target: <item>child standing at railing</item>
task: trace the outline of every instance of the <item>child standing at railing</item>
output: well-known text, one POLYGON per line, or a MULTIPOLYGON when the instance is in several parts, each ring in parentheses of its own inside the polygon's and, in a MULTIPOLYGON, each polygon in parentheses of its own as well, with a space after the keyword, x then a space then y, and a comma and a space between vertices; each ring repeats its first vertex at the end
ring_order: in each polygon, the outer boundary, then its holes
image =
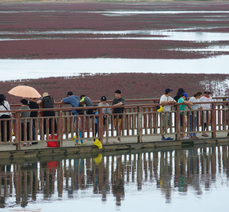
POLYGON ((193 103, 186 100, 188 100, 188 95, 185 93, 184 92, 178 100, 178 103, 182 103, 183 104, 179 105, 180 113, 180 123, 181 139, 189 139, 189 137, 184 135, 187 124, 187 121, 184 113, 186 105, 190 110, 193 109, 189 106, 193 105, 193 103))
MULTIPOLYGON (((106 115, 111 114, 111 109, 109 108, 102 108, 102 113, 104 114, 103 119, 103 134, 105 133, 107 125, 109 119, 110 118, 106 115)), ((101 102, 97 105, 100 106, 109 106, 109 104, 107 102, 106 96, 102 96, 101 98, 101 102)), ((106 143, 108 143, 108 139, 107 137, 106 139, 106 143)), ((106 137, 110 136, 108 135, 106 135, 106 137)))
MULTIPOLYGON (((95 137, 97 137, 98 129, 98 116, 96 116, 94 117, 95 129, 95 137)), ((94 108, 92 114, 94 114, 98 115, 98 109, 96 108, 94 108)), ((96 106, 95 104, 94 106, 96 106)))

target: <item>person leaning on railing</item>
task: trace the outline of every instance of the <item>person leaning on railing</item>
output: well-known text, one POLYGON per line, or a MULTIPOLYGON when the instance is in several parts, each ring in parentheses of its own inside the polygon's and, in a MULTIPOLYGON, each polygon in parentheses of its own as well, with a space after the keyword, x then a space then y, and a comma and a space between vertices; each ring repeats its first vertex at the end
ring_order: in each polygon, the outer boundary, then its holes
MULTIPOLYGON (((196 132, 197 126, 197 116, 198 114, 196 110, 201 109, 203 108, 199 105, 201 104, 193 104, 191 107, 193 111, 190 115, 190 132, 194 131, 195 132, 196 132), (194 119, 194 123, 193 122, 194 119), (194 128, 193 127, 194 124, 194 128)), ((189 102, 198 103, 200 102, 200 98, 202 97, 202 92, 197 92, 197 93, 193 95, 194 96, 189 99, 189 102)), ((196 133, 191 133, 189 134, 190 138, 194 139, 198 139, 198 136, 197 138, 196 133)))
POLYGON ((183 104, 179 105, 180 115, 180 129, 181 133, 180 135, 182 140, 189 139, 190 139, 189 137, 185 135, 185 131, 187 124, 187 122, 185 114, 182 113, 185 111, 185 107, 187 106, 190 110, 192 110, 191 105, 192 107, 193 103, 188 101, 188 97, 187 93, 183 93, 179 99, 178 98, 178 103, 182 103, 183 104), (184 115, 184 119, 183 117, 184 115))

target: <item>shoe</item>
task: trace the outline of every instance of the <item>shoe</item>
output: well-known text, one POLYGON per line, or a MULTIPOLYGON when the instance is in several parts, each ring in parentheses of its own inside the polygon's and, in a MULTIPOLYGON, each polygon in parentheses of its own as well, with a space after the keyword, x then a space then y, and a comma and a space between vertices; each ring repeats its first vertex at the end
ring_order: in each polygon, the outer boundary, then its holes
POLYGON ((203 137, 208 137, 210 136, 206 134, 202 134, 203 137))
POLYGON ((119 142, 121 141, 118 140, 114 141, 114 143, 121 143, 119 142))
POLYGON ((81 143, 81 145, 86 145, 86 143, 81 143))
POLYGON ((199 139, 199 137, 195 136, 194 135, 194 139, 199 139))
POLYGON ((78 143, 78 142, 74 144, 76 145, 81 145, 78 143))
POLYGON ((182 138, 180 139, 182 140, 186 140, 191 139, 189 137, 185 136, 182 138))
POLYGON ((164 136, 161 140, 167 140, 164 136))
POLYGON ((174 140, 174 138, 169 137, 165 140, 174 140))

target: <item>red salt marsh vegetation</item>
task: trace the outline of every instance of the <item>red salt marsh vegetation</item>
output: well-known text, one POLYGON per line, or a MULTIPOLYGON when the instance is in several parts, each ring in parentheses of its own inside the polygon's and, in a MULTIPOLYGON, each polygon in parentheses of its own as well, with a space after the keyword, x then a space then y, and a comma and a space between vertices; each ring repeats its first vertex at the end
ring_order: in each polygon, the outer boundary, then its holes
MULTIPOLYGON (((165 40, 159 40, 162 36, 160 33, 156 35, 148 34, 144 34, 144 30, 173 30, 199 32, 228 32, 229 20, 229 2, 184 2, 156 3, 152 3, 60 3, 39 3, 33 4, 25 3, 15 4, 1 4, 0 13, 0 54, 0 58, 36 59, 75 58, 97 58, 101 57, 122 58, 134 58, 189 59, 204 58, 219 55, 227 55, 228 51, 215 51, 213 52, 199 51, 194 50, 210 47, 214 45, 219 45, 219 41, 212 42, 206 41, 199 42, 183 41, 165 40), (137 11, 136 14, 123 15, 111 14, 120 11, 137 11), (92 32, 99 32, 101 31, 105 32, 114 31, 120 31, 120 34, 97 34, 92 32), (138 32, 128 35, 122 32, 124 30, 138 30, 138 32), (144 37, 158 37, 153 40, 144 39, 144 37), (91 33, 80 33, 81 30, 91 31, 91 33), (184 13, 174 13, 174 11, 187 11, 184 13), (143 12, 153 12, 151 11, 159 12, 152 14, 143 12), (182 51, 187 48, 194 51, 182 51), (200 11, 207 11, 204 13, 197 13, 200 11), (159 13, 164 11, 168 11, 168 13, 159 13), (131 37, 131 39, 123 39, 127 37, 131 37), (109 38, 105 40, 100 40, 104 38, 109 38), (139 36, 142 40, 138 40, 139 36)), ((225 40, 224 45, 229 47, 229 41, 225 40)))
MULTIPOLYGON (((217 85, 229 78, 229 75, 217 74, 162 74, 140 73, 118 73, 116 74, 101 74, 89 75, 85 74, 78 77, 67 77, 69 78, 57 77, 45 78, 28 80, 0 82, 0 89, 6 96, 10 103, 19 103, 20 98, 12 96, 7 93, 11 88, 19 84, 27 85, 35 87, 41 94, 46 91, 50 93, 54 97, 56 101, 60 101, 64 97, 65 97, 68 91, 73 91, 77 95, 85 94, 92 98, 92 100, 99 100, 102 95, 105 95, 111 101, 114 97, 114 91, 118 89, 122 90, 123 96, 127 99, 150 98, 159 98, 167 87, 174 89, 173 93, 174 97, 179 87, 183 87, 190 97, 192 95, 198 91, 204 91, 206 83, 209 83, 209 88, 213 93, 214 96, 218 96, 220 87, 212 86, 210 82, 215 81, 217 85), (205 80, 205 86, 200 82, 205 80)), ((225 89, 225 95, 229 96, 229 85, 225 89)))
MULTIPOLYGON (((205 49, 216 46, 229 47, 228 39, 223 40, 206 41, 172 40, 168 37, 162 40, 165 36, 159 30, 194 32, 201 36, 201 32, 214 32, 225 33, 229 31, 229 2, 153 2, 151 3, 57 3, 11 3, 2 3, 0 9, 0 58, 27 59, 99 58, 138 58, 161 59, 196 59, 228 54, 228 50, 205 51, 205 49), (123 15, 110 13, 119 11, 135 11, 139 13, 123 15), (155 30, 160 33, 152 34, 147 32, 155 30), (175 11, 187 11, 183 13, 175 13, 175 11), (133 31, 128 35, 127 30, 133 31), (157 13, 146 13, 155 11, 157 13), (199 11, 206 11, 205 14, 199 11)), ((21 84, 34 86, 41 93, 48 91, 57 101, 66 96, 67 91, 72 90, 76 95, 85 94, 95 100, 105 95, 111 100, 115 89, 122 89, 124 97, 128 99, 137 98, 151 98, 158 97, 163 93, 165 88, 169 87, 174 89, 174 96, 178 87, 183 87, 190 95, 199 90, 203 91, 205 87, 200 81, 206 80, 210 82, 215 81, 221 82, 228 79, 229 75, 179 74, 157 74, 133 73, 129 74, 121 73, 119 74, 108 74, 82 75, 78 77, 60 78, 50 78, 30 80, 0 82, 1 92, 6 94, 14 86, 21 84)), ((7 99, 12 103, 18 103, 20 99, 7 94, 7 99)), ((212 87, 212 91, 217 95, 217 90, 212 87)), ((227 87, 224 95, 229 95, 227 87)))

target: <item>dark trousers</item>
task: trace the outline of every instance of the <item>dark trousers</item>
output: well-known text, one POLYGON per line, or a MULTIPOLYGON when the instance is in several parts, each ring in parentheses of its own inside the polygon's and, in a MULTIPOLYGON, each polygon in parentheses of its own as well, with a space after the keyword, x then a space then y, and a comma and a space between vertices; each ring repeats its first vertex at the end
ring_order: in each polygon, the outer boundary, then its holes
MULTIPOLYGON (((1 120, 1 139, 2 143, 4 141, 9 141, 10 137, 10 128, 9 130, 10 121, 6 120, 6 121, 1 120), (5 133, 5 127, 6 129, 6 136, 5 133)), ((6 119, 11 117, 8 115, 2 115, 0 118, 1 119, 6 119)))
MULTIPOLYGON (((49 134, 52 134, 52 128, 54 122, 54 132, 53 133, 57 133, 57 125, 55 117, 53 121, 53 118, 49 118, 48 123, 49 121, 49 134)), ((48 119, 44 119, 44 134, 46 134, 46 120, 48 119)))
POLYGON ((30 126, 29 122, 25 122, 27 123, 21 123, 21 141, 25 141, 25 139, 28 140, 30 140, 30 126), (26 137, 24 131, 25 127, 27 128, 26 133, 26 137))

